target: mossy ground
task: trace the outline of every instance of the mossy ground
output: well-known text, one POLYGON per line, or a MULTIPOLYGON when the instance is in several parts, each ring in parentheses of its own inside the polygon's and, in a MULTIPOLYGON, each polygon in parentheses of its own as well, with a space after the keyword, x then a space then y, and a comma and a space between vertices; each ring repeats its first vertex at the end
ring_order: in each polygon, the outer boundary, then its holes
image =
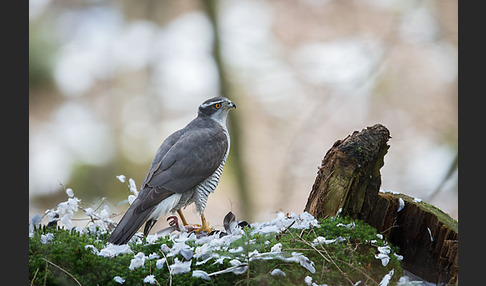
MULTIPOLYGON (((219 253, 228 256, 233 256, 243 262, 248 254, 255 250, 260 253, 269 252, 276 243, 282 243, 282 252, 299 252, 314 262, 316 270, 314 274, 295 262, 286 262, 276 259, 250 261, 250 267, 246 273, 238 275, 230 273, 213 276, 208 281, 193 277, 191 271, 184 274, 170 275, 167 266, 161 269, 155 268, 155 260, 146 260, 143 268, 129 269, 130 262, 136 252, 143 252, 147 256, 156 252, 162 257, 161 247, 162 243, 172 248, 173 243, 168 237, 160 238, 153 244, 147 244, 144 238, 142 243, 129 245, 134 253, 119 255, 113 258, 98 256, 89 249, 85 249, 85 245, 92 245, 101 250, 106 244, 107 234, 81 234, 63 229, 42 227, 35 230, 34 236, 29 239, 29 278, 31 285, 79 285, 120 285, 112 279, 118 275, 125 279, 124 285, 144 285, 143 279, 151 273, 160 285, 169 285, 172 279, 172 285, 303 285, 306 276, 311 276, 316 284, 341 285, 352 285, 360 280, 368 285, 378 285, 385 274, 394 268, 395 274, 392 281, 397 281, 403 272, 400 263, 392 253, 399 253, 396 247, 391 246, 390 261, 385 267, 375 256, 378 252, 376 247, 387 245, 386 241, 377 237, 376 230, 363 222, 344 218, 329 218, 318 222, 320 226, 307 229, 288 229, 278 234, 259 234, 251 235, 252 228, 245 228, 245 235, 231 244, 230 248, 243 247, 244 251, 237 253, 219 253), (312 241, 319 236, 330 239, 342 237, 347 240, 337 243, 312 246, 312 241), (41 244, 41 234, 52 233, 55 237, 50 243, 41 244), (269 275, 276 267, 286 272, 286 277, 269 275), (336 226, 340 224, 347 225, 354 222, 354 227, 336 226)), ((221 264, 213 264, 213 260, 198 266, 193 258, 191 270, 203 270, 210 273, 231 267, 228 258, 221 264)), ((168 257, 168 264, 174 263, 174 257, 168 257)), ((187 241, 188 246, 195 247, 194 241, 187 241)), ((177 255, 178 260, 184 260, 183 256, 177 255)))

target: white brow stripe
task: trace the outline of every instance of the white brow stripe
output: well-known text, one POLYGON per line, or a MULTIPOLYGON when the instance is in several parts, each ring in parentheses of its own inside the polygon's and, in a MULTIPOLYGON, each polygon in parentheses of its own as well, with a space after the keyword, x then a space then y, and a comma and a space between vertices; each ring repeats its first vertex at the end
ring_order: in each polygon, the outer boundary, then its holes
POLYGON ((212 105, 216 103, 222 103, 225 101, 223 100, 219 100, 210 102, 207 103, 203 104, 202 103, 200 107, 205 108, 212 105))

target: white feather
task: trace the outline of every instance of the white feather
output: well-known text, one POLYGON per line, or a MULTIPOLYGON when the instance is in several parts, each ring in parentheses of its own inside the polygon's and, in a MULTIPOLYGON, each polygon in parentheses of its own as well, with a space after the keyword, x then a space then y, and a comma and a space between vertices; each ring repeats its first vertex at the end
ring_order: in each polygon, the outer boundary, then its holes
POLYGON ((164 215, 168 215, 170 211, 171 210, 178 204, 181 197, 181 194, 174 194, 160 202, 150 216, 149 219, 153 219, 157 220, 160 216, 164 215))

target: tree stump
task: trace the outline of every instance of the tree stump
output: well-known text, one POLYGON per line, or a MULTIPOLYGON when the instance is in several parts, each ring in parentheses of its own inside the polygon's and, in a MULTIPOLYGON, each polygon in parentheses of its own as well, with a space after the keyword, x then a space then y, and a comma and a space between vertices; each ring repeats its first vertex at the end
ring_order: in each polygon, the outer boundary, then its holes
POLYGON ((379 231, 387 235, 390 242, 400 248, 400 252, 404 256, 403 267, 418 276, 430 282, 456 284, 458 273, 458 258, 457 254, 458 236, 458 227, 457 222, 438 209, 430 205, 419 201, 402 194, 392 193, 380 193, 381 180, 380 169, 384 164, 384 158, 389 148, 388 141, 391 137, 387 128, 379 124, 364 129, 360 132, 356 131, 345 139, 336 141, 332 147, 326 154, 322 162, 304 210, 318 218, 324 218, 335 215, 340 210, 345 215, 365 221, 379 231))

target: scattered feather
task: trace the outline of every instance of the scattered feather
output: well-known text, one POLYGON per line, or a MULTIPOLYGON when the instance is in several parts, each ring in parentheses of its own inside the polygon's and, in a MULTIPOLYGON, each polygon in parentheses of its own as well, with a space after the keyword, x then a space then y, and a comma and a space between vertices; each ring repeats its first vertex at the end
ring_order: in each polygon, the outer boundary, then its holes
POLYGON ((39 214, 37 214, 33 216, 29 224, 29 237, 33 237, 34 236, 34 232, 35 228, 39 226, 41 222, 42 218, 39 214))
POLYGON ((404 200, 401 198, 399 198, 399 204, 397 212, 399 212, 404 208, 405 204, 404 200))
POLYGON ((165 253, 169 253, 171 249, 164 243, 165 244, 162 244, 160 248, 161 248, 161 250, 165 253))
POLYGON ((189 252, 190 253, 190 257, 185 259, 189 259, 192 258, 193 252, 192 248, 184 243, 185 242, 175 242, 167 255, 169 257, 175 256, 181 253, 181 254, 189 256, 189 252))
POLYGON ((427 227, 428 233, 429 231, 430 240, 433 241, 434 241, 430 228, 427 227))
POLYGON ((40 240, 42 244, 46 244, 52 242, 52 241, 54 237, 55 236, 51 233, 46 233, 48 234, 43 235, 45 234, 41 235, 41 236, 40 240))
POLYGON ((161 257, 156 253, 153 253, 148 256, 148 260, 157 259, 161 257))
POLYGON ((114 281, 120 284, 123 284, 125 281, 125 279, 119 276, 115 276, 113 279, 114 281))
POLYGON ((165 264, 166 266, 166 259, 164 258, 160 258, 162 259, 158 259, 156 262, 156 267, 157 269, 161 269, 164 268, 165 264))
POLYGON ((242 246, 239 246, 239 247, 235 249, 236 248, 233 248, 228 250, 229 253, 235 253, 242 252, 244 250, 242 246))
POLYGON ((133 259, 132 258, 129 267, 130 270, 133 270, 137 268, 144 267, 144 263, 146 258, 145 254, 142 252, 138 252, 133 259))
POLYGON ((74 193, 72 189, 71 188, 67 188, 66 191, 65 191, 68 196, 68 197, 72 198, 74 197, 74 193))
POLYGON ((232 234, 232 233, 237 226, 236 219, 235 215, 230 211, 224 218, 223 220, 223 224, 226 231, 230 234, 232 234))
POLYGON ((130 192, 131 192, 136 196, 138 196, 138 192, 134 179, 130 178, 129 179, 129 186, 130 192))
POLYGON ((106 248, 101 249, 98 254, 100 256, 112 258, 122 254, 132 253, 132 251, 129 246, 128 244, 119 245, 109 244, 105 247, 106 248))
POLYGON ((194 253, 191 247, 186 248, 182 249, 181 249, 180 253, 186 260, 190 260, 193 256, 194 253))
POLYGON ((174 264, 173 264, 169 266, 170 272, 172 274, 182 274, 190 271, 191 269, 191 260, 190 260, 186 262, 181 262, 177 257, 175 258, 174 259, 174 264))
POLYGON ((124 183, 126 180, 126 179, 125 175, 117 175, 116 177, 120 182, 124 183))
POLYGON ((381 260, 383 266, 385 266, 389 263, 390 259, 390 258, 388 254, 390 253, 390 246, 386 245, 388 246, 380 247, 378 247, 378 249, 379 253, 375 255, 375 258, 381 260))
POLYGON ((314 274, 315 272, 314 262, 310 260, 310 259, 299 253, 295 252, 292 253, 293 260, 296 260, 294 261, 299 262, 299 264, 314 274))
POLYGON ((153 244, 157 241, 160 236, 159 237, 158 233, 154 233, 156 234, 150 234, 146 236, 146 239, 147 243, 152 244, 153 244))
POLYGON ((392 254, 398 259, 396 260, 402 261, 404 257, 401 255, 399 255, 395 253, 392 254))
POLYGON ((134 202, 137 197, 134 195, 129 195, 128 198, 128 202, 130 205, 134 202))
POLYGON ((339 223, 335 226, 340 227, 344 227, 348 229, 354 229, 355 227, 355 223, 353 222, 350 223, 345 225, 346 224, 339 223))
POLYGON ((379 247, 377 248, 380 253, 389 254, 391 250, 389 245, 385 245, 387 246, 379 247))
POLYGON ((319 227, 318 222, 312 215, 307 212, 304 212, 298 215, 292 213, 287 217, 283 212, 279 212, 276 219, 267 222, 259 223, 254 223, 250 226, 255 228, 251 234, 253 235, 258 233, 263 235, 273 233, 278 233, 288 228, 297 229, 305 229, 311 227, 309 226, 319 227))
POLYGON ((232 260, 232 263, 231 263, 233 266, 223 270, 214 272, 210 274, 207 275, 209 276, 213 276, 222 274, 227 273, 233 273, 237 275, 242 274, 247 272, 248 266, 247 267, 246 263, 241 263, 240 261, 236 260, 232 260))
POLYGON ((202 270, 195 270, 192 272, 192 276, 198 278, 200 278, 204 280, 210 280, 210 278, 207 272, 206 272, 202 270))
POLYGON ((201 261, 197 261, 196 263, 196 267, 197 266, 204 264, 215 257, 216 256, 220 256, 216 254, 207 255, 210 256, 201 261))
POLYGON ((391 279, 394 274, 394 270, 392 269, 389 273, 384 276, 379 284, 379 286, 387 286, 389 283, 391 279))
POLYGON ((39 214, 37 214, 33 216, 30 222, 32 224, 36 227, 38 227, 41 222, 42 218, 39 214))
POLYGON ((275 270, 274 268, 270 274, 273 276, 281 276, 286 277, 285 271, 284 273, 282 270, 281 270, 277 268, 275 268, 275 270))
POLYGON ((275 244, 271 249, 270 252, 281 252, 282 250, 282 244, 280 243, 275 244))
POLYGON ((384 193, 389 193, 397 195, 402 193, 399 192, 393 191, 392 190, 380 189, 379 192, 384 193))
POLYGON ((249 253, 248 254, 248 255, 250 258, 254 256, 256 256, 260 254, 258 251, 258 250, 255 249, 255 250, 249 253))
POLYGON ((332 239, 325 239, 325 237, 319 236, 314 239, 312 243, 313 245, 322 244, 320 245, 325 244, 337 243, 341 242, 346 241, 346 239, 340 236, 336 238, 332 239))
POLYGON ((87 249, 91 249, 91 252, 96 255, 100 254, 99 253, 98 249, 95 246, 91 245, 85 245, 84 249, 87 250, 87 249))
POLYGON ((85 214, 91 218, 95 216, 95 213, 93 209, 88 207, 89 208, 85 208, 84 210, 85 214))
POLYGON ((67 213, 63 215, 60 220, 63 225, 68 229, 72 229, 74 226, 72 222, 73 213, 67 213))
POLYGON ((228 262, 233 266, 239 266, 243 264, 245 264, 236 259, 232 259, 232 260, 228 262))
POLYGON ((339 217, 342 211, 342 207, 341 209, 340 207, 336 213, 335 217, 339 217))
POLYGON ((148 275, 144 278, 143 282, 145 283, 154 284, 156 282, 155 277, 154 275, 148 275))
POLYGON ((382 263, 383 266, 385 266, 389 263, 390 259, 388 255, 386 254, 378 253, 380 254, 376 254, 375 257, 376 259, 380 259, 382 263))
POLYGON ((225 256, 219 256, 221 257, 217 258, 213 264, 223 264, 225 259, 229 259, 231 257, 225 256))

